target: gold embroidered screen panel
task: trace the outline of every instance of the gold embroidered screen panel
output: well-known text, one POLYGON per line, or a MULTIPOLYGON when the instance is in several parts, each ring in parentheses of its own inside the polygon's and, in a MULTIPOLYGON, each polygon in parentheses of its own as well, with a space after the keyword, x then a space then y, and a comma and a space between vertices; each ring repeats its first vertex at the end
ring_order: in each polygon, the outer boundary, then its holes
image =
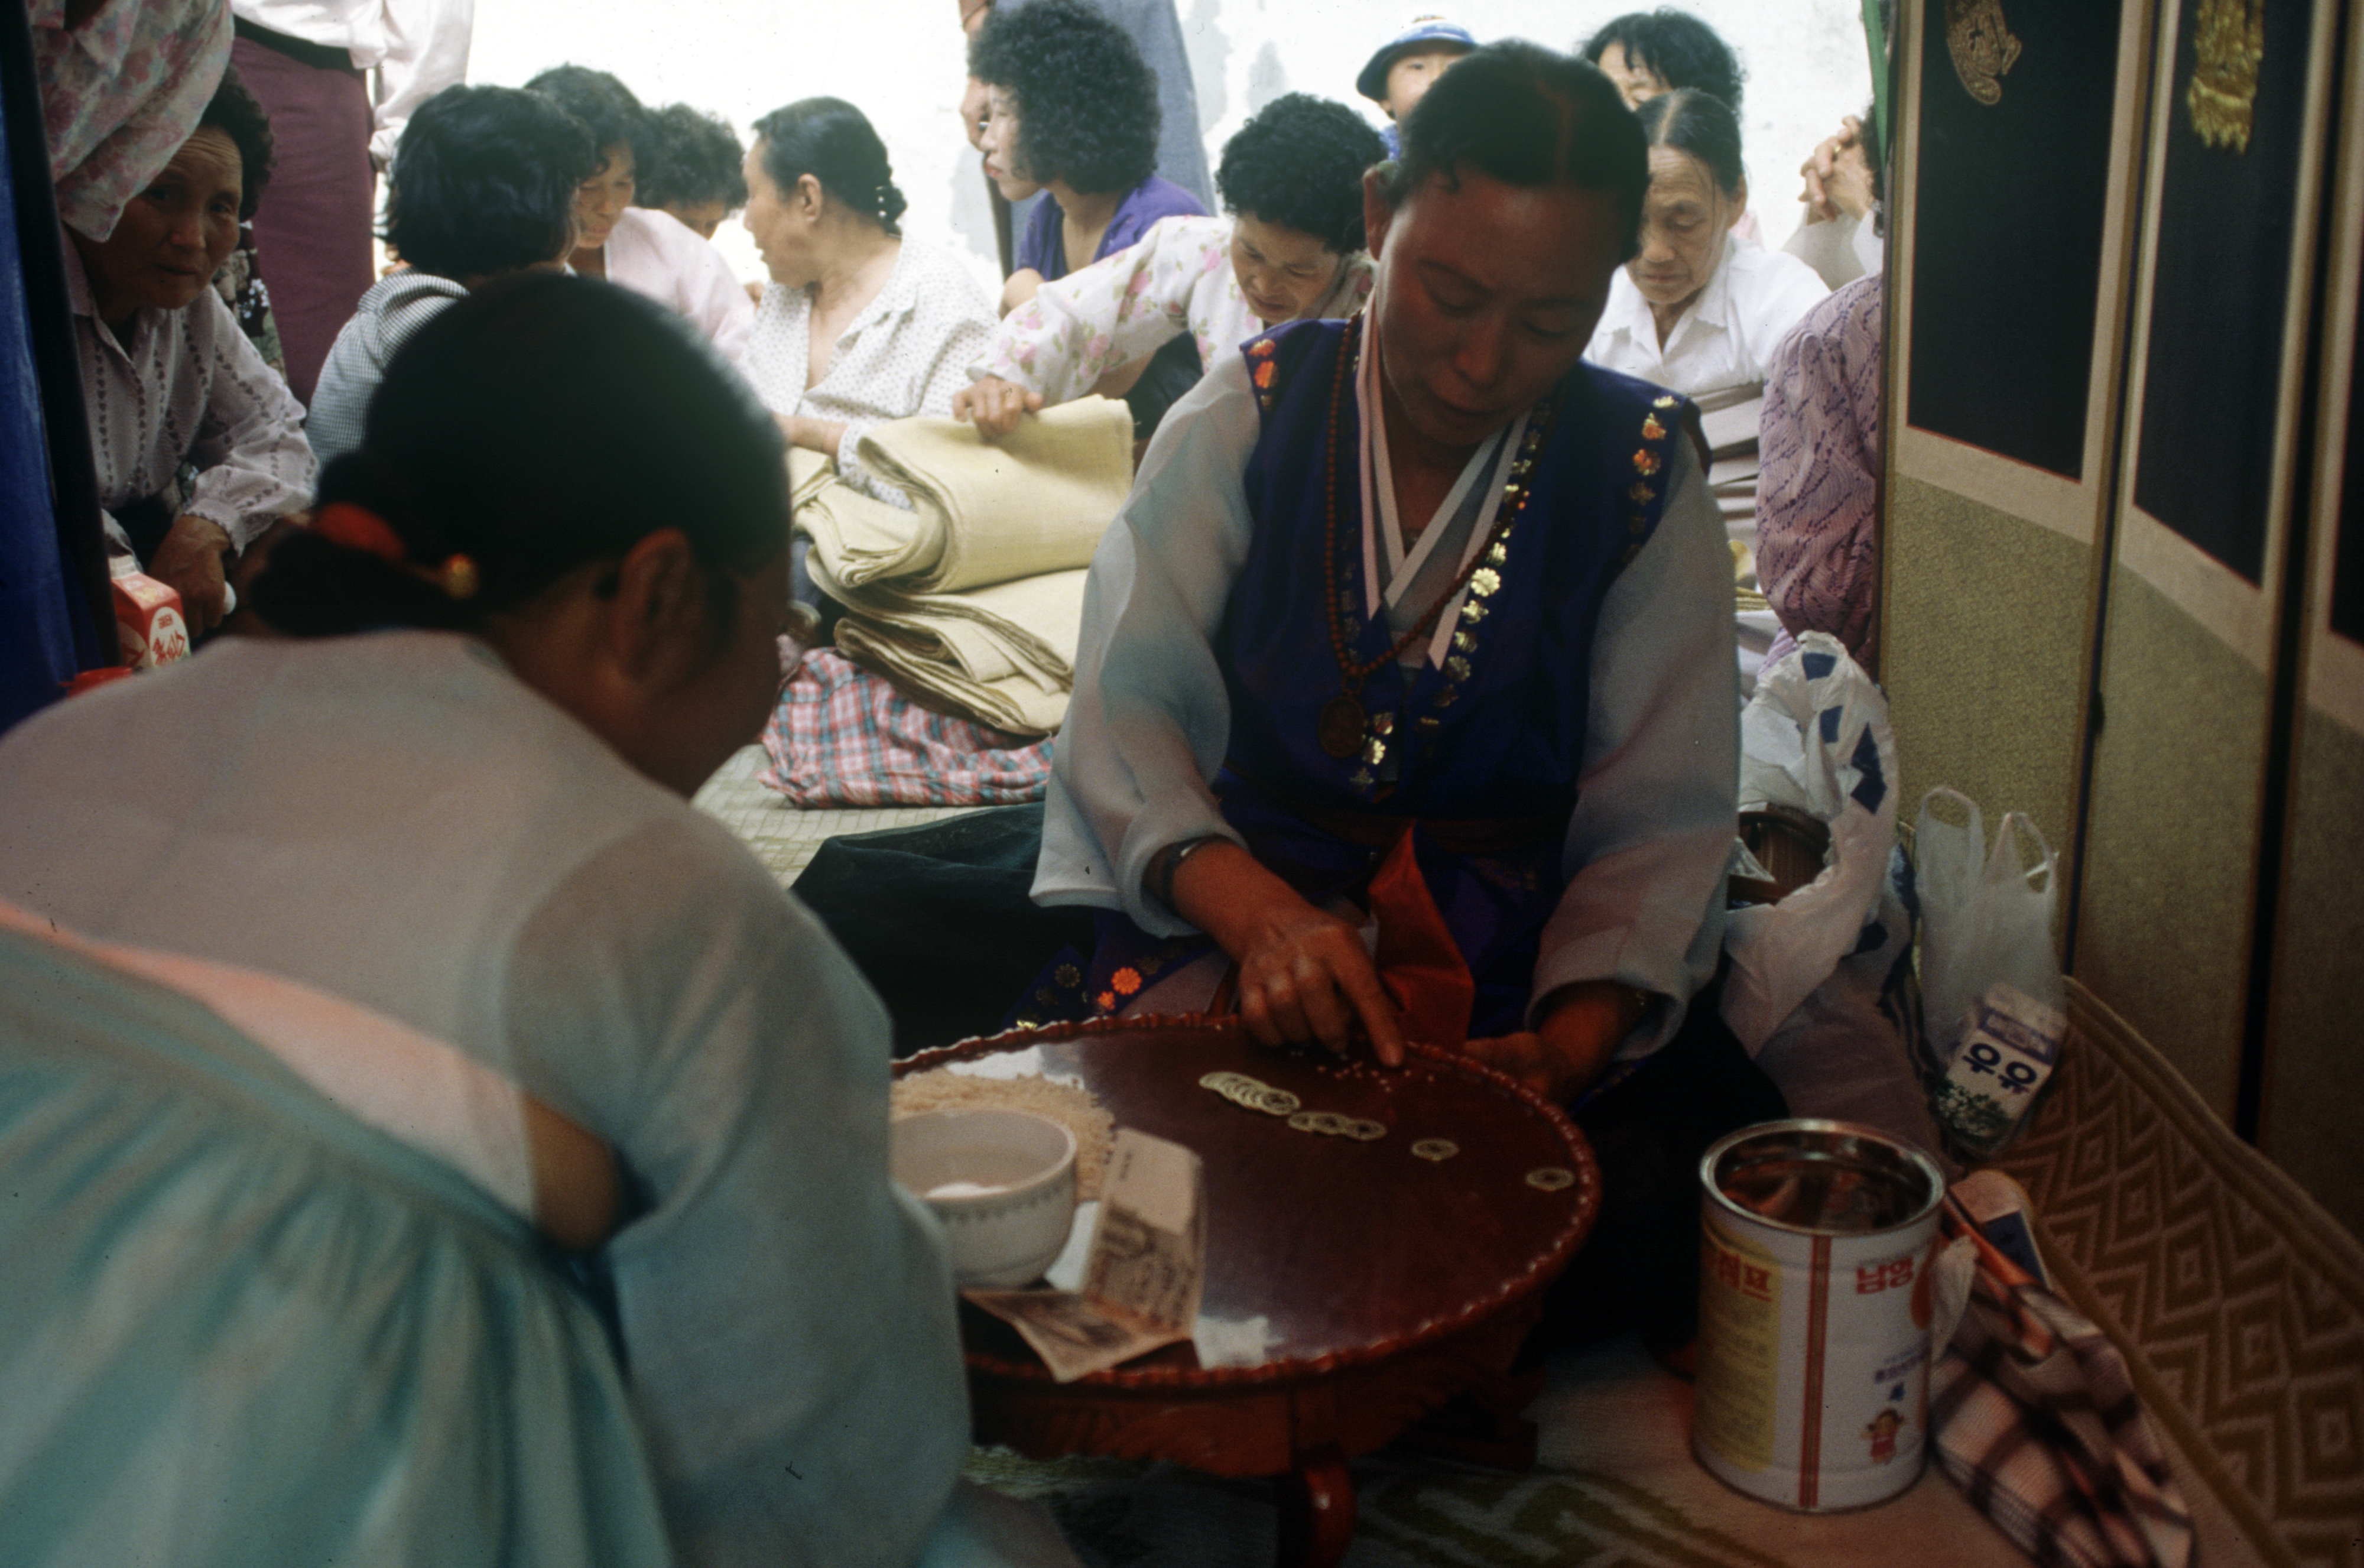
POLYGON ((2097 303, 2101 294, 2122 24, 2118 4, 2039 4, 2033 0, 1924 0, 1919 14, 1918 138, 1911 223, 1910 425, 2074 480, 2084 471, 2097 303))
POLYGON ((2159 209, 2134 494, 2138 507, 2252 584, 2260 582, 2265 558, 2291 279, 2292 231, 2306 137, 2310 0, 2180 0, 2180 19, 2165 125, 2165 172, 2154 197, 2159 209))
POLYGON ((2318 328, 2318 253, 2330 120, 2332 38, 2342 0, 2263 0, 2262 35, 2215 0, 2161 0, 2141 250, 2135 274, 2133 353, 2102 628, 2071 966, 2175 1063, 2215 1112, 2242 1131, 2256 1126, 2260 1063, 2270 1049, 2259 1024, 2270 967, 2257 938, 2273 915, 2288 823, 2287 762, 2292 723, 2290 551, 2304 528, 2300 501, 2314 439, 2306 368, 2318 328), (2246 142, 2235 133, 2236 104, 2247 104, 2246 142))

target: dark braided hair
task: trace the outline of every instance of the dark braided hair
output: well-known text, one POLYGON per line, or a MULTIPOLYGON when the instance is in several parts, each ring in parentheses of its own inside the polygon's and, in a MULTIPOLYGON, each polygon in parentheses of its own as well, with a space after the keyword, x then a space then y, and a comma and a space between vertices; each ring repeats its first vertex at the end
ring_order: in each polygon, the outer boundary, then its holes
POLYGON ((900 237, 899 219, 908 204, 894 182, 886 148, 869 120, 857 107, 842 99, 823 96, 805 99, 772 112, 754 123, 754 132, 763 144, 763 168, 784 195, 794 191, 804 174, 813 175, 831 200, 879 224, 888 235, 900 237))

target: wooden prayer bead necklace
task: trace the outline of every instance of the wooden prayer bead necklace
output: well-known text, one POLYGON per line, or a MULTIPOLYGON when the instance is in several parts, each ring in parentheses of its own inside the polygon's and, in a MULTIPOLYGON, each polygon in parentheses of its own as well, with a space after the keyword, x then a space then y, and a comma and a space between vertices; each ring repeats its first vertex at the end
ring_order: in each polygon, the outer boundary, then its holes
POLYGON ((1433 629, 1444 608, 1468 583, 1492 546, 1507 533, 1530 499, 1527 481, 1556 406, 1557 395, 1547 395, 1533 411, 1529 439, 1515 457, 1503 489, 1503 505, 1483 545, 1467 552, 1466 562, 1415 624, 1380 654, 1366 662, 1355 662, 1344 622, 1347 581, 1337 552, 1340 410, 1348 366, 1355 362, 1366 317, 1358 317, 1349 324, 1339 351, 1326 431, 1324 566, 1339 585, 1334 595, 1325 583, 1323 595, 1330 639, 1342 676, 1342 693, 1323 706, 1317 718, 1316 740, 1324 753, 1344 761, 1361 751, 1369 719, 1360 696, 1367 677, 1397 658, 1433 629))

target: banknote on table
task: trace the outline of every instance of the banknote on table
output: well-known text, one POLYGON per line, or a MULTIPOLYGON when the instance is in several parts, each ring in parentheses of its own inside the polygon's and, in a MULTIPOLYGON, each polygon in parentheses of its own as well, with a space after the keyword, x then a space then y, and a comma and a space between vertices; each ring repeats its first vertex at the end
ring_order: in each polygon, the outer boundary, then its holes
POLYGON ((1198 1155, 1185 1147, 1128 1129, 1118 1131, 1102 1192, 1100 1212, 1079 1291, 969 1291, 966 1298, 1013 1325, 1043 1358, 1056 1382, 1068 1382, 1193 1335, 1203 1282, 1205 1235, 1202 1168, 1198 1155))

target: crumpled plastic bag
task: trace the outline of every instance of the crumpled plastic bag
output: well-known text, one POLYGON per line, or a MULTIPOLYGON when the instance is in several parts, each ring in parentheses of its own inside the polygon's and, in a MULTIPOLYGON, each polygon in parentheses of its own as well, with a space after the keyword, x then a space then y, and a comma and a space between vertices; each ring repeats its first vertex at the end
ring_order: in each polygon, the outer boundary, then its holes
POLYGON ((1990 850, 1978 804, 1955 790, 1933 789, 1922 803, 1914 838, 1915 875, 1923 921, 1919 963, 1926 1067, 1942 1074, 1957 1053, 1973 1006, 2000 982, 2050 1009, 2065 1010, 2065 987, 2051 930, 2058 881, 2057 858, 2033 820, 2016 811, 2002 817, 1990 850))
POLYGON ((1774 904, 1736 909, 1726 917, 1725 951, 1731 962, 1723 994, 1723 1018, 1753 1056, 1850 953, 1889 947, 1910 935, 1911 917, 1893 897, 1882 898, 1895 833, 1897 760, 1885 696, 1834 637, 1809 631, 1796 651, 1764 670, 1742 718, 1741 810, 1783 806, 1810 814, 1830 827, 1833 851, 1820 875, 1774 904))

